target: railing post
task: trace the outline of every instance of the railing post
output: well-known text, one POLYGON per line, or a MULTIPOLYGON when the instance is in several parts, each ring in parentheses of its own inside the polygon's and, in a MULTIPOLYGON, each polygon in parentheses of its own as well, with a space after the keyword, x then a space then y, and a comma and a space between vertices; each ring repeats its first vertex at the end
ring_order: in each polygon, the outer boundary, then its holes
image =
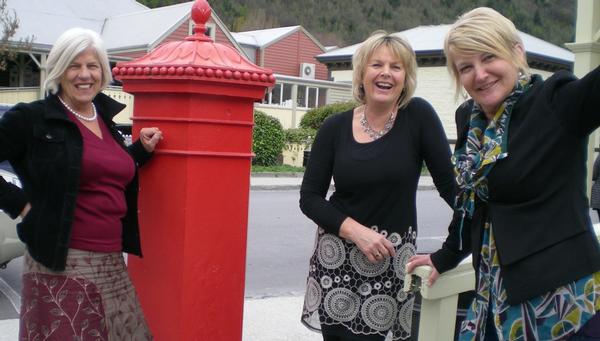
POLYGON ((418 338, 419 341, 450 341, 454 340, 454 333, 456 321, 456 315, 458 299, 458 295, 463 292, 474 290, 475 278, 473 269, 471 263, 471 256, 464 260, 455 268, 441 275, 433 286, 421 285, 421 283, 425 283, 432 269, 428 266, 421 266, 416 268, 412 274, 406 274, 404 291, 415 290, 419 291, 422 296, 418 338))

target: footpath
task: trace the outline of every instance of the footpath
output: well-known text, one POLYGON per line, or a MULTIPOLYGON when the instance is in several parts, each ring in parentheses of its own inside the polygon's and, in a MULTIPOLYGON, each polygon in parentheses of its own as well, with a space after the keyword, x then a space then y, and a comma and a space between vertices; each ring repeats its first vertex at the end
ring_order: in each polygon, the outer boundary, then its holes
MULTIPOLYGON (((299 189, 302 182, 302 173, 252 173, 250 184, 252 190, 290 190, 299 189)), ((418 187, 419 190, 428 190, 435 189, 431 176, 427 175, 420 176, 418 187)))
MULTIPOLYGON (((246 298, 244 304, 243 341, 322 341, 320 334, 310 331, 300 323, 300 319, 303 303, 303 296, 285 296, 281 297, 246 298)), ((252 174, 250 184, 252 190, 296 190, 300 188, 302 177, 302 173, 259 173, 252 174)), ((18 340, 18 319, 0 320, 0 341, 13 341, 18 340)), ((422 190, 435 189, 431 176, 421 176, 418 188, 422 190)))

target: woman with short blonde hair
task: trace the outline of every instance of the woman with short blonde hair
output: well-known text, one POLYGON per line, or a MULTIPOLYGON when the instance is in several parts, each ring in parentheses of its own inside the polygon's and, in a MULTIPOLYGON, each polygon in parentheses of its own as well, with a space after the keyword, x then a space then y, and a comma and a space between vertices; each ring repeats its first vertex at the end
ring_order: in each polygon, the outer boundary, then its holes
POLYGON ((451 169, 449 147, 440 120, 431 105, 422 99, 413 97, 416 85, 416 59, 412 48, 400 37, 378 31, 366 40, 356 52, 354 58, 354 95, 361 105, 351 110, 333 115, 323 123, 315 139, 300 191, 300 206, 304 214, 317 224, 316 248, 311 258, 302 321, 310 329, 322 331, 324 341, 369 340, 384 340, 387 334, 395 341, 410 338, 414 295, 403 291, 405 261, 416 252, 417 225, 415 196, 422 167, 425 162, 440 194, 450 206, 453 195, 453 175, 451 169), (326 199, 332 178, 335 179, 335 192, 326 199))
POLYGON ((456 111, 457 141, 453 158, 457 185, 454 217, 449 228, 449 234, 441 249, 430 255, 421 255, 411 258, 408 268, 409 272, 419 265, 428 265, 434 268, 428 281, 431 286, 440 273, 454 267, 471 252, 476 275, 476 295, 461 329, 460 340, 600 340, 600 247, 590 220, 586 190, 586 168, 588 135, 600 125, 600 66, 579 80, 569 71, 559 71, 545 81, 538 75, 530 75, 524 46, 512 22, 493 9, 477 8, 461 16, 451 28, 446 38, 445 49, 449 69, 456 82, 457 91, 463 89, 471 98, 461 105, 456 111))
MULTIPOLYGON (((353 69, 360 70, 364 70, 373 51, 382 46, 387 47, 397 58, 403 62, 406 75, 405 85, 402 93, 398 100, 398 107, 402 108, 410 101, 416 89, 417 79, 416 81, 417 67, 416 57, 412 48, 405 39, 398 35, 394 34, 387 34, 387 32, 381 30, 375 32, 366 40, 362 43, 360 48, 354 54, 352 60, 353 69)), ((363 85, 363 80, 364 76, 363 72, 353 72, 353 94, 355 99, 361 104, 365 104, 365 93, 363 85)))

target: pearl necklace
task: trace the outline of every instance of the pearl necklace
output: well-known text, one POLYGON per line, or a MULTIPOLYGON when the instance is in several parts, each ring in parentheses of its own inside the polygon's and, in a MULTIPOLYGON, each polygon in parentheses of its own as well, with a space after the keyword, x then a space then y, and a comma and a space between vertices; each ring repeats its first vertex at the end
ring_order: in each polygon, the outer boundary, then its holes
POLYGON ((92 104, 93 114, 91 117, 85 116, 79 113, 74 110, 59 96, 57 96, 59 100, 63 105, 66 109, 78 118, 89 122, 94 121, 97 117, 97 111, 95 106, 93 102, 90 104, 92 104))
POLYGON ((389 132, 393 126, 394 121, 395 117, 395 113, 396 112, 392 111, 389 118, 384 125, 383 130, 377 131, 371 127, 366 116, 367 108, 366 104, 360 120, 360 123, 365 133, 374 140, 376 140, 380 138, 389 132))

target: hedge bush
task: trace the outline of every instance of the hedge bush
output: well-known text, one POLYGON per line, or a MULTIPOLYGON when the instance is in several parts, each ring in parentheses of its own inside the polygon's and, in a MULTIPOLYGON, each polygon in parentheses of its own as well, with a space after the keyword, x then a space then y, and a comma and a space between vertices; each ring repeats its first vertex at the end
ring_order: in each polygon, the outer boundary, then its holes
POLYGON ((284 145, 284 134, 282 126, 278 119, 267 115, 263 112, 255 110, 254 115, 253 142, 252 148, 255 155, 252 162, 253 165, 268 166, 272 166, 277 164, 279 155, 280 155, 284 145))
POLYGON ((303 117, 300 122, 300 128, 309 128, 313 129, 318 130, 321 125, 326 118, 333 114, 349 110, 357 106, 357 102, 353 101, 346 102, 334 103, 322 106, 318 108, 312 109, 306 113, 303 117))
POLYGON ((284 131, 285 137, 285 143, 296 144, 301 144, 307 147, 311 145, 314 139, 317 130, 310 128, 291 128, 293 129, 288 129, 284 131))

